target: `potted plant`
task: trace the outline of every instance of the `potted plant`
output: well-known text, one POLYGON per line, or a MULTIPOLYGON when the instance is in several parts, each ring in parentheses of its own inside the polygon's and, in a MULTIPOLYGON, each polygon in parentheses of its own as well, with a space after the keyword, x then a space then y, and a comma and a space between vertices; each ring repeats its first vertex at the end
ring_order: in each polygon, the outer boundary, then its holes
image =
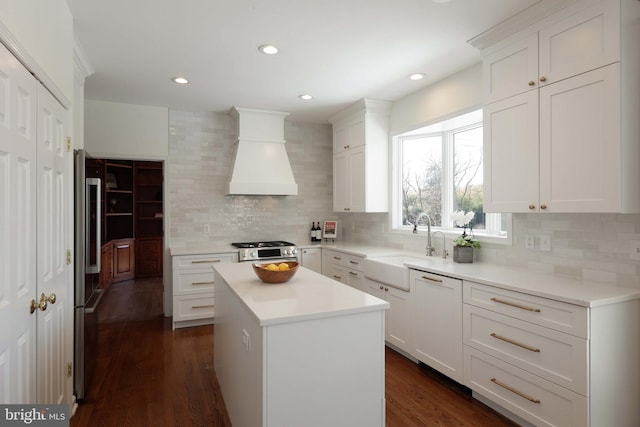
POLYGON ((462 235, 457 237, 453 240, 454 248, 454 262, 463 263, 473 263, 473 249, 481 247, 479 241, 473 237, 472 229, 470 227, 470 233, 467 235, 466 228, 475 215, 473 211, 466 212, 458 210, 452 214, 452 218, 455 225, 463 228, 462 235))

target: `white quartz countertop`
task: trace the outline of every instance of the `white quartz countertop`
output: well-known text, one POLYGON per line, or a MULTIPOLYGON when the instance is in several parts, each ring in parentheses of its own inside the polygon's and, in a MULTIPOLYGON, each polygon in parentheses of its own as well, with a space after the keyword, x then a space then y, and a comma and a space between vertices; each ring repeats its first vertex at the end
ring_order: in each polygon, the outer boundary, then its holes
POLYGON ((333 245, 323 245, 323 247, 368 258, 375 258, 389 256, 403 256, 415 258, 405 263, 406 267, 442 275, 489 285, 587 307, 593 307, 640 298, 640 289, 618 286, 587 280, 564 277, 517 267, 480 262, 468 263, 454 263, 451 256, 445 260, 436 256, 428 257, 422 253, 409 252, 398 249, 393 249, 345 243, 333 245))
POLYGON ((254 315, 261 325, 268 325, 293 322, 379 310, 385 310, 389 308, 389 303, 373 296, 355 289, 305 268, 299 267, 295 275, 287 283, 273 284, 263 283, 254 273, 251 262, 235 263, 219 264, 213 267, 215 270, 254 315))

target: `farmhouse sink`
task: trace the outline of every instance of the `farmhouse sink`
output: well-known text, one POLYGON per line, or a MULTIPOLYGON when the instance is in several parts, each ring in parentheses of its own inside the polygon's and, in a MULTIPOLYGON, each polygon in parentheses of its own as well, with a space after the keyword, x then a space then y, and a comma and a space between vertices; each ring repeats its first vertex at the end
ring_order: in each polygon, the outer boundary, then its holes
POLYGON ((406 262, 411 262, 424 261, 424 258, 420 258, 402 255, 387 256, 370 258, 365 258, 363 262, 363 270, 365 277, 370 279, 404 291, 409 291, 409 269, 405 265, 406 262))

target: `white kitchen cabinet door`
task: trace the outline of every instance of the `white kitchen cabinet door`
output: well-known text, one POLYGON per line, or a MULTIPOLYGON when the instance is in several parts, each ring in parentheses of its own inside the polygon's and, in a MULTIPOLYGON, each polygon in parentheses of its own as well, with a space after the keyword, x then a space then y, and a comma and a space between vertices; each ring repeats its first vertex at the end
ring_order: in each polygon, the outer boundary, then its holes
POLYGON ((540 93, 540 204, 550 212, 619 212, 621 208, 621 178, 620 90, 620 67, 617 63, 541 88, 540 93))
POLYGON ((484 93, 485 103, 495 102, 530 90, 537 89, 538 85, 538 35, 536 33, 517 41, 498 51, 483 57, 484 93))
POLYGON ((412 323, 411 296, 410 292, 400 290, 370 279, 364 278, 363 283, 363 291, 389 302, 390 307, 385 314, 385 341, 397 348, 408 353, 411 353, 412 323))
POLYGON ((410 292, 403 291, 392 287, 386 287, 386 293, 385 298, 390 304, 390 308, 385 315, 390 320, 386 324, 386 330, 385 335, 386 341, 398 348, 410 353, 412 344, 412 301, 410 292))
POLYGON ((542 29, 539 34, 539 78, 541 86, 548 85, 579 74, 620 61, 620 1, 598 1, 594 6, 573 14, 553 24, 542 29))
POLYGON ((349 155, 348 150, 334 155, 333 164, 333 195, 334 211, 339 212, 347 211, 350 206, 350 196, 349 159, 349 155))
POLYGON ((334 154, 336 154, 365 144, 365 126, 364 117, 358 117, 340 125, 334 132, 334 154))
POLYGON ((538 210, 539 185, 538 170, 538 91, 530 91, 484 106, 484 180, 483 184, 485 212, 529 212, 538 210))
POLYGON ((322 250, 319 246, 318 248, 306 248, 302 249, 301 254, 301 265, 306 268, 310 269, 318 273, 322 273, 322 250))
POLYGON ((413 350, 411 354, 421 361, 458 382, 463 384, 463 334, 462 307, 462 281, 460 280, 416 270, 410 270, 410 277, 411 292, 413 293, 413 350))
POLYGON ((363 145, 349 151, 349 173, 349 212, 367 212, 367 195, 366 168, 366 147, 363 145))

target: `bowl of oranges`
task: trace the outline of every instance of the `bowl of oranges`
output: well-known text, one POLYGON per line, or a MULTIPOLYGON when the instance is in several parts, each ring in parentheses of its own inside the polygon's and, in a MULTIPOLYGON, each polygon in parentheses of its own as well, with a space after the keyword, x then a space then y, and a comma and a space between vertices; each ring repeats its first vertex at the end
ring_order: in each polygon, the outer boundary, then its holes
POLYGON ((290 278, 294 276, 298 268, 298 262, 278 262, 280 263, 261 264, 253 263, 253 270, 260 280, 266 283, 282 283, 287 282, 290 278))

